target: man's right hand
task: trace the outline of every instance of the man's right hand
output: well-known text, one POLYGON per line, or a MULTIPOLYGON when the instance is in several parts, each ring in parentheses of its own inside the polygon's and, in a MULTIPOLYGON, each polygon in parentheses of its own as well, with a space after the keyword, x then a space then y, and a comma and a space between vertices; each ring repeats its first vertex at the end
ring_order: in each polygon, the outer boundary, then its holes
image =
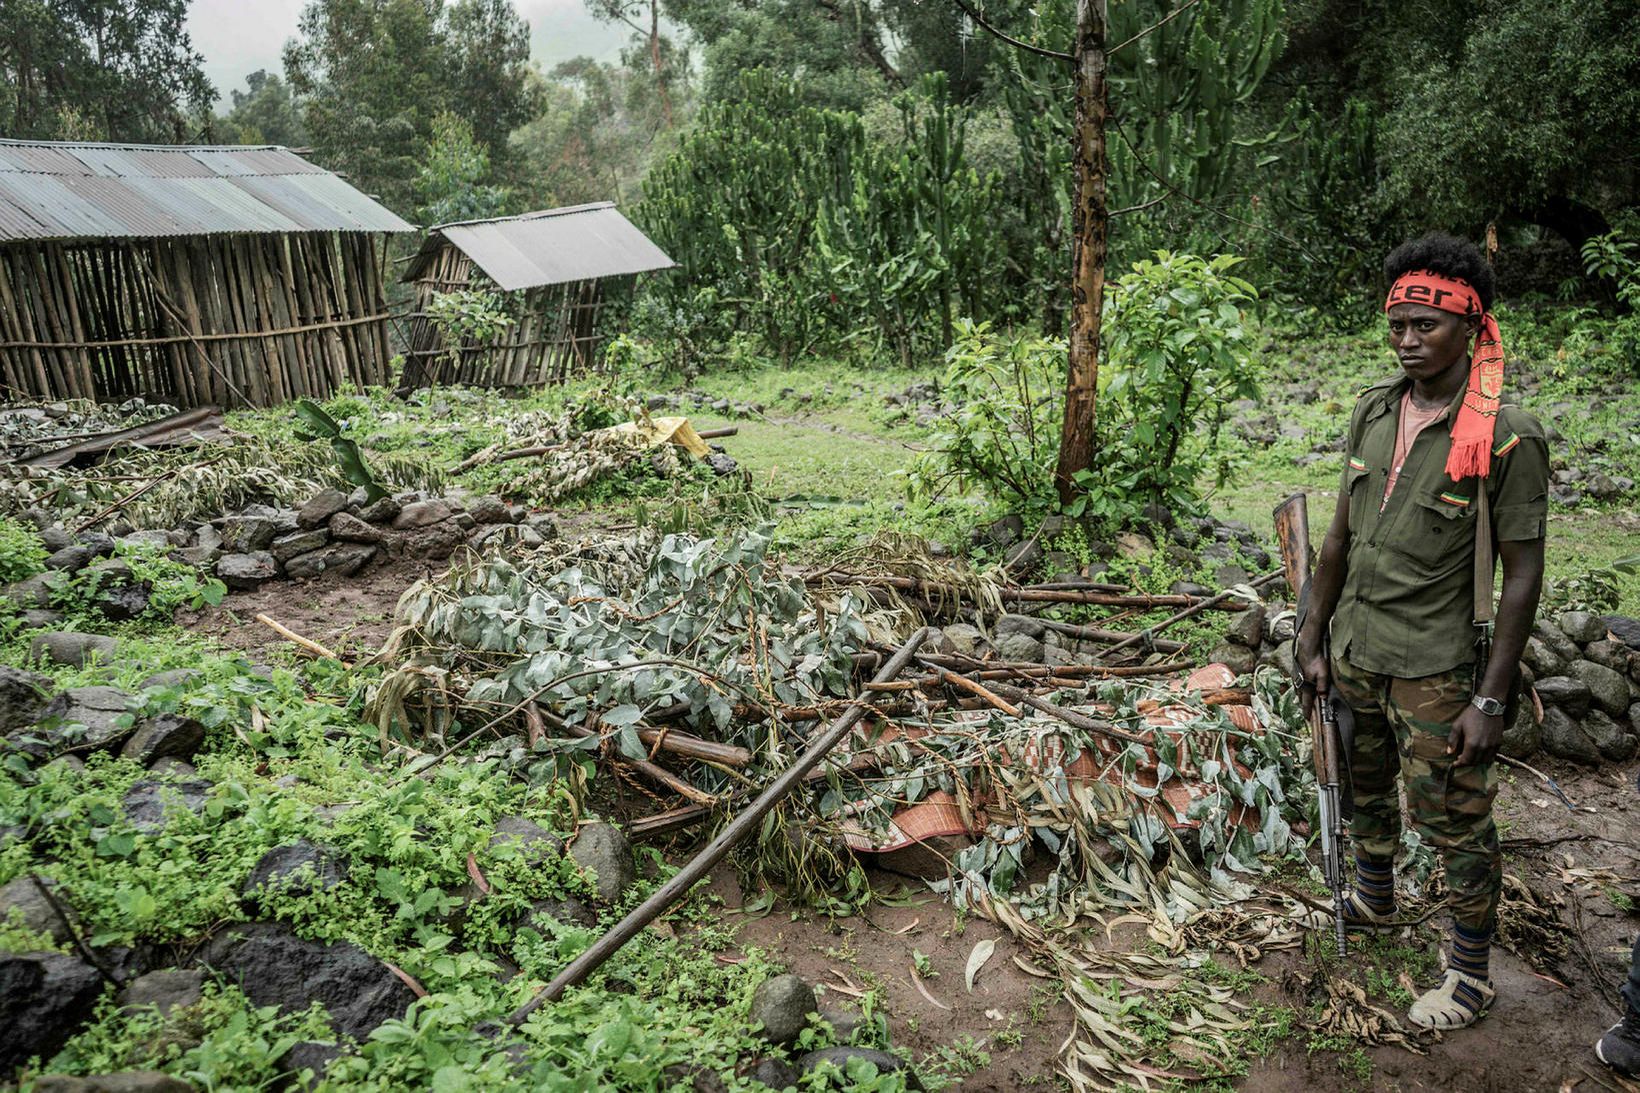
POLYGON ((1295 645, 1295 657, 1300 677, 1301 686, 1300 691, 1306 716, 1311 714, 1317 696, 1326 697, 1330 692, 1330 669, 1320 636, 1307 627, 1298 634, 1295 645))

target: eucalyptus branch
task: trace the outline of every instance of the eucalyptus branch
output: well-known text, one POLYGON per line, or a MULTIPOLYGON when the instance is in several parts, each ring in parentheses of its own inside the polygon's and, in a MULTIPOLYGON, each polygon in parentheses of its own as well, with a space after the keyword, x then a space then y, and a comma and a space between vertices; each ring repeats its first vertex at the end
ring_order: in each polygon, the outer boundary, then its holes
POLYGON ((969 19, 993 36, 1008 44, 1034 54, 1056 60, 1070 62, 1074 59, 1070 53, 1048 49, 1028 43, 1007 34, 988 22, 964 0, 952 0, 969 19))
POLYGON ((1201 0, 1188 0, 1183 4, 1175 9, 1156 23, 1140 31, 1114 46, 1109 48, 1106 52, 1108 56, 1139 40, 1164 26, 1182 13, 1198 4, 1201 0))

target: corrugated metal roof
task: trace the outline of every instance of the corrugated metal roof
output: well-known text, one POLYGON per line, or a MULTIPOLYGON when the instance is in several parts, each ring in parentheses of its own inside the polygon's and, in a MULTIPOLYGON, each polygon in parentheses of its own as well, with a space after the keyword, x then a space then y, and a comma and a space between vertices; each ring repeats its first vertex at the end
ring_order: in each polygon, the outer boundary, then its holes
POLYGON ((331 173, 280 147, 242 147, 152 146, 0 140, 0 241, 86 239, 310 231, 409 232, 414 227, 331 173))
POLYGON ((411 262, 403 280, 414 280, 445 240, 457 247, 503 290, 516 290, 673 268, 676 264, 611 204, 607 202, 523 214, 515 217, 445 224, 431 228, 420 252, 411 262))

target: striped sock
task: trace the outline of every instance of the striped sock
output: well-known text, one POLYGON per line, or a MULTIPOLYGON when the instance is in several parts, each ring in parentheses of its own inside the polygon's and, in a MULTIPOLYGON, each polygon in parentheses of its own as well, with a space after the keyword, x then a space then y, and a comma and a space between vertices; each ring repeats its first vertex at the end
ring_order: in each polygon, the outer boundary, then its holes
POLYGON ((1357 854, 1355 861, 1356 865, 1356 883, 1353 899, 1363 909, 1377 915, 1387 915, 1393 913, 1395 905, 1393 860, 1375 861, 1357 854))
MULTIPOLYGON (((1484 982, 1488 980, 1489 965, 1490 931, 1471 931, 1454 922, 1448 961, 1449 968, 1484 982)), ((1476 996, 1473 1000, 1472 1009, 1479 1009, 1480 999, 1476 996)), ((1460 1001, 1468 1004, 1468 1000, 1460 997, 1460 1001)))

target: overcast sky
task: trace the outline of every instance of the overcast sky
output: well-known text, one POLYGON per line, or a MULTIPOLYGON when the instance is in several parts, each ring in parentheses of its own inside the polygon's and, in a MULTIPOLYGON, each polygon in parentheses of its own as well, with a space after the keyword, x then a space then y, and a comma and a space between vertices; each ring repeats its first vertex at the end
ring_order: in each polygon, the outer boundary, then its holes
MULTIPOLYGON (((282 73, 281 53, 284 43, 295 34, 299 16, 307 0, 192 0, 187 26, 194 46, 205 58, 205 71, 224 101, 231 89, 243 88, 245 76, 260 68, 282 73)), ((586 12, 582 0, 514 0, 515 6, 531 27, 531 57, 546 70, 561 61, 583 54, 601 60, 615 60, 631 31, 624 26, 601 23, 586 12)))

